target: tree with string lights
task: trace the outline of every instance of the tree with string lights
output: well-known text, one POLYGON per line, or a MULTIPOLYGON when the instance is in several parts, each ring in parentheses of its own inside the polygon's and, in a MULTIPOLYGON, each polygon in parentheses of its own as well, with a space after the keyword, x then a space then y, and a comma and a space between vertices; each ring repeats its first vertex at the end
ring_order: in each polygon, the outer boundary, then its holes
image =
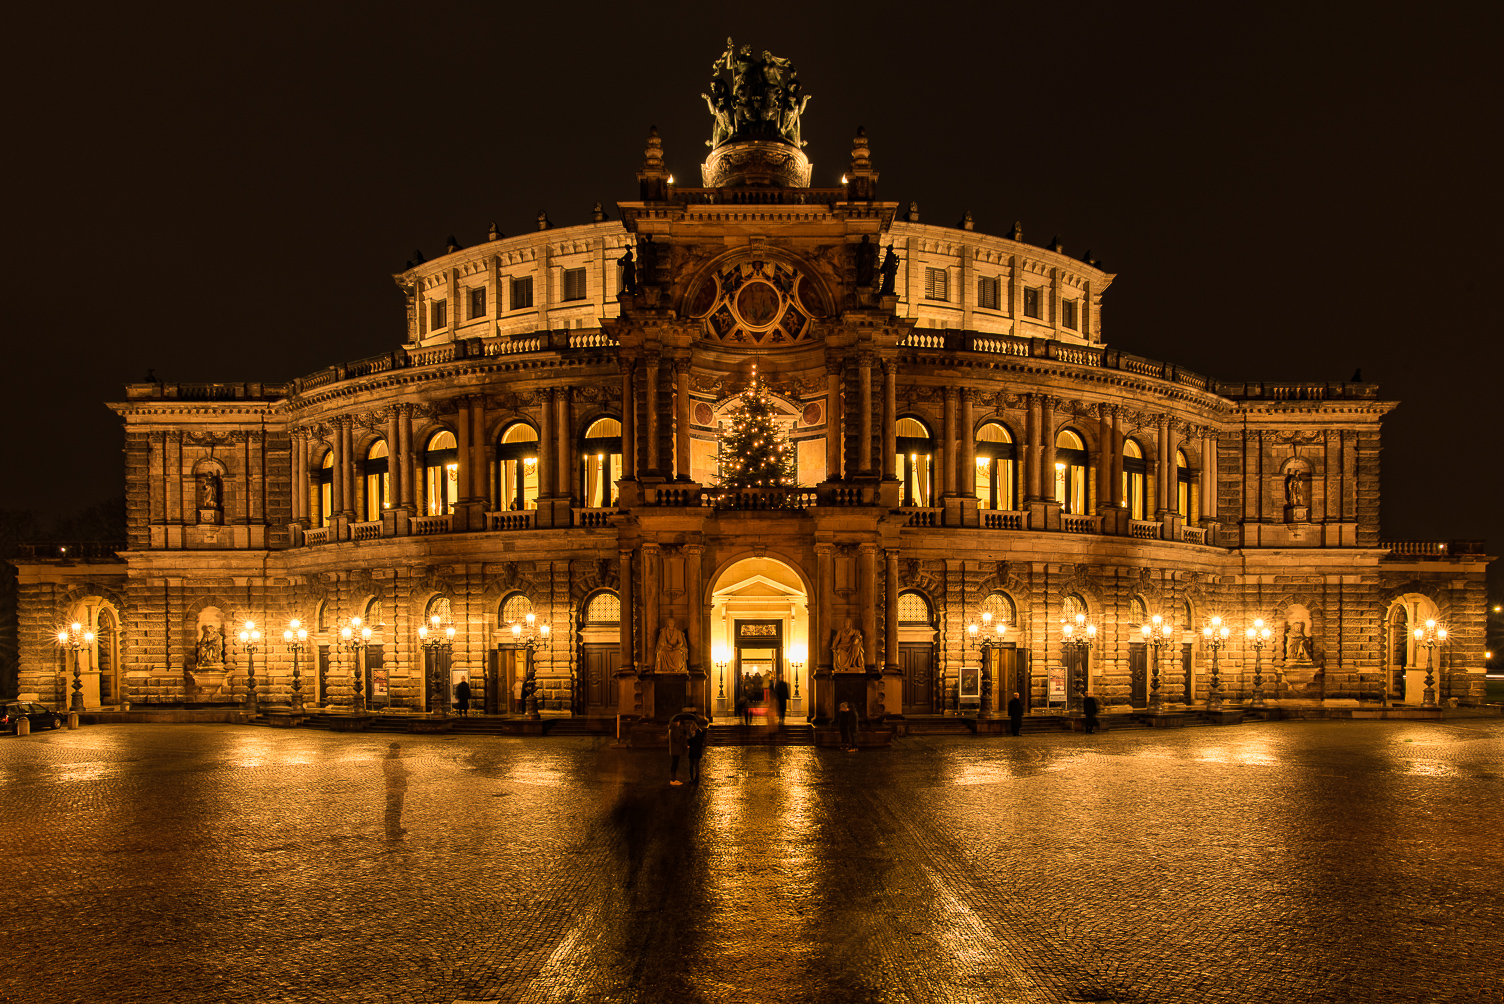
POLYGON ((776 409, 773 400, 759 380, 754 365, 752 382, 740 395, 741 403, 721 437, 718 487, 732 489, 793 486, 796 481, 796 464, 792 445, 779 429, 775 421, 776 409))

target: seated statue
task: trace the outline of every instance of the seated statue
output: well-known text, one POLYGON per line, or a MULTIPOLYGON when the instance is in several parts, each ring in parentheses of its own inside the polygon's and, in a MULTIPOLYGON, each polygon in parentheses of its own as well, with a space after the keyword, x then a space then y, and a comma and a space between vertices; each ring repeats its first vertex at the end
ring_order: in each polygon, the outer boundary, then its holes
POLYGON ((833 644, 835 663, 834 668, 835 672, 852 673, 864 671, 864 640, 861 632, 854 627, 851 619, 847 617, 844 627, 837 632, 833 644))

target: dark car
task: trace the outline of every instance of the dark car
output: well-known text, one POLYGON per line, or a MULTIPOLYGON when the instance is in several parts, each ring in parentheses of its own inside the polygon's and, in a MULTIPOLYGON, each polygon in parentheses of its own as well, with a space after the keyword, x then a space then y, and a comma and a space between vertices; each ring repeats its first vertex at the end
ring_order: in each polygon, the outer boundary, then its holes
POLYGON ((0 705, 0 729, 14 733, 18 731, 20 719, 24 716, 29 719, 32 731, 44 727, 56 729, 62 725, 63 720, 60 715, 37 703, 16 701, 7 701, 0 705))

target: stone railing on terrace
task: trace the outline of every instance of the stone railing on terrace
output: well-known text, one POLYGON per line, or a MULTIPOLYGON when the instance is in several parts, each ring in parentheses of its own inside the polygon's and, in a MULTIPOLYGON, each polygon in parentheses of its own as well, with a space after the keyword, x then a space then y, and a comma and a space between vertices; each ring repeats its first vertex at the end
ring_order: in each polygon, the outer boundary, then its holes
POLYGON ((764 488, 710 489, 701 494, 702 505, 717 509, 740 510, 802 510, 817 506, 817 493, 813 490, 794 487, 766 487, 764 488))
POLYGON ((1163 524, 1159 522, 1139 520, 1130 520, 1130 536, 1137 539, 1163 539, 1163 524))
POLYGON ((943 519, 944 511, 943 507, 902 507, 899 511, 906 516, 904 527, 938 527, 943 525, 943 519))
POLYGON ((718 206, 761 205, 816 205, 831 206, 846 201, 847 191, 845 187, 797 189, 771 188, 690 188, 675 186, 669 189, 670 201, 682 205, 714 205, 718 206))
POLYGON ((288 383, 170 383, 151 382, 127 385, 127 397, 131 400, 154 399, 202 402, 247 400, 278 400, 291 392, 293 385, 288 383))
POLYGON ((1411 540, 1382 542, 1381 547, 1389 549, 1391 558, 1446 558, 1462 556, 1482 556, 1486 554, 1486 542, 1482 540, 1462 540, 1440 541, 1411 540))
POLYGON ((603 528, 613 526, 611 519, 623 512, 614 507, 580 507, 572 508, 573 520, 573 525, 577 527, 598 527, 603 528))
POLYGON ((534 529, 536 510, 516 510, 514 511, 501 511, 487 513, 487 528, 491 531, 509 531, 534 529))
POLYGON ((994 510, 980 510, 980 524, 984 529, 995 530, 1023 530, 1027 528, 1027 514, 1022 511, 994 510))
POLYGON ((1187 543, 1203 545, 1207 543, 1208 531, 1206 528, 1188 527, 1182 527, 1181 538, 1183 542, 1187 543))
POLYGON ((356 541, 381 539, 382 533, 382 524, 379 520, 369 522, 357 522, 350 525, 351 539, 356 541))
POLYGON ((1062 513, 1061 520, 1061 527, 1064 532, 1073 533, 1083 533, 1094 534, 1100 531, 1101 520, 1100 516, 1070 514, 1062 513))
POLYGON ((124 541, 87 542, 40 542, 22 543, 18 545, 18 559, 65 561, 84 560, 118 560, 117 552, 127 550, 128 544, 124 541))
POLYGON ((452 515, 447 515, 413 517, 410 521, 411 535, 418 536, 448 533, 452 525, 452 515))
POLYGON ((320 528, 312 528, 305 531, 303 537, 305 545, 310 546, 321 545, 329 542, 331 538, 331 528, 326 527, 320 528))

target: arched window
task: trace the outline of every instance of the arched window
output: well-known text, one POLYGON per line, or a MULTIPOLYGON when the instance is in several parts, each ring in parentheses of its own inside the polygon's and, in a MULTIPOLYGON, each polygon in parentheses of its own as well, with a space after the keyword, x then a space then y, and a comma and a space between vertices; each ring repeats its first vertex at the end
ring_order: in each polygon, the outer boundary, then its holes
POLYGON ((96 655, 100 681, 100 703, 105 704, 114 703, 116 699, 115 690, 115 674, 117 667, 117 635, 116 622, 113 614, 108 608, 101 608, 97 616, 96 635, 96 655))
POLYGON ((1191 604, 1189 600, 1185 600, 1179 606, 1179 612, 1180 622, 1178 626, 1184 631, 1190 631, 1194 623, 1194 612, 1191 604))
POLYGON ((1176 503, 1177 511, 1182 519, 1189 520, 1191 515, 1190 504, 1190 489, 1192 478, 1188 460, 1184 451, 1176 449, 1176 458, 1177 475, 1176 486, 1176 503))
POLYGON ((616 482, 622 475, 622 432, 619 420, 612 418, 601 418, 592 423, 586 430, 583 442, 583 486, 585 506, 599 508, 616 504, 618 495, 616 482))
POLYGON ((1149 622, 1150 618, 1146 601, 1140 596, 1134 595, 1130 597, 1128 618, 1130 625, 1136 627, 1149 622))
POLYGON ((993 625, 1000 624, 1011 627, 1017 623, 1015 604, 1007 594, 1000 592, 993 592, 986 597, 981 606, 980 612, 984 614, 991 613, 993 625))
POLYGON ((539 492, 539 453, 538 434, 532 426, 524 422, 516 422, 507 426, 500 436, 497 448, 497 479, 496 496, 498 509, 504 511, 536 509, 539 492))
POLYGON ((434 434, 428 442, 424 460, 427 515, 444 515, 453 513, 457 497, 458 471, 458 455, 456 439, 451 432, 445 430, 434 434))
POLYGON ((519 592, 511 594, 505 597, 500 607, 500 622, 504 625, 509 625, 523 621, 527 615, 533 612, 533 605, 527 596, 519 592))
POLYGON ((1016 510, 1014 473, 1015 469, 1015 450, 1011 436, 1005 427, 998 423, 988 422, 977 431, 975 443, 975 493, 982 509, 1016 510))
POLYGON ((383 604, 381 598, 377 597, 370 600, 363 615, 363 623, 374 631, 378 631, 385 626, 383 604))
POLYGON ((1088 610, 1085 600, 1077 594, 1069 594, 1062 601, 1062 617, 1069 622, 1073 622, 1078 614, 1086 615, 1088 610))
POLYGON ((319 516, 319 526, 328 526, 333 514, 333 491, 334 457, 333 450, 328 450, 322 460, 318 478, 319 516))
POLYGON ((434 596, 428 603, 425 610, 425 618, 431 626, 437 616, 440 625, 452 622, 450 600, 443 596, 434 596))
POLYGON ((1070 430, 1063 430, 1057 435, 1055 457, 1055 498, 1062 506, 1062 512, 1080 515, 1087 513, 1087 456, 1081 436, 1070 430))
POLYGON ((585 609, 583 620, 588 624, 614 624, 619 623, 621 614, 621 603, 617 593, 610 591, 603 591, 594 595, 588 602, 585 609))
POLYGON ((1145 485, 1147 468, 1142 449, 1136 441, 1130 438, 1125 440, 1123 455, 1123 500, 1132 520, 1147 520, 1146 511, 1145 485))
POLYGON ((930 604, 920 592, 908 591, 899 594, 897 614, 899 625, 921 625, 928 626, 932 624, 932 616, 930 604))
POLYGON ((391 507, 389 460, 388 446, 384 440, 377 440, 368 450, 364 465, 365 487, 365 519, 372 522, 380 520, 382 512, 391 507))
POLYGON ((320 601, 316 604, 314 619, 315 633, 320 634, 326 633, 328 629, 327 615, 328 607, 326 601, 320 601))
POLYGON ((904 485, 901 502, 905 506, 927 507, 931 505, 932 438, 928 429, 921 421, 913 418, 899 418, 896 423, 897 454, 895 466, 904 485))

